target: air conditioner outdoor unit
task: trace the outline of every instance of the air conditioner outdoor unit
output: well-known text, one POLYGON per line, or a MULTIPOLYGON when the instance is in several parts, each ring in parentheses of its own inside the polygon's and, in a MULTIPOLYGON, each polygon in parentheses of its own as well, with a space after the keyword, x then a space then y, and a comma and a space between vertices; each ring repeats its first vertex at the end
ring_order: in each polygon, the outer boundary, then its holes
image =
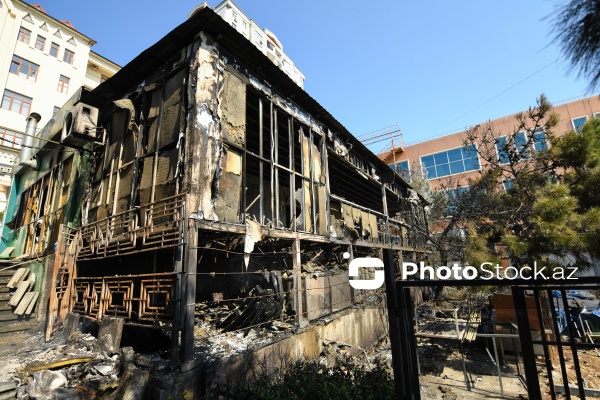
POLYGON ((61 135, 61 143, 71 145, 81 146, 90 142, 97 142, 102 140, 101 134, 102 129, 97 127, 98 113, 98 109, 79 102, 77 105, 66 114, 61 135))

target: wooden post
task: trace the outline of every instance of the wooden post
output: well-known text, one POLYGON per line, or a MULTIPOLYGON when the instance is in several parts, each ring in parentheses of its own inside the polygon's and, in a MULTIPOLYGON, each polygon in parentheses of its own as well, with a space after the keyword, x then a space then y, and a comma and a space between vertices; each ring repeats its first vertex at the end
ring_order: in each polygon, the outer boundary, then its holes
POLYGON ((301 261, 300 244, 300 240, 297 236, 294 241, 293 248, 293 281, 295 292, 294 300, 295 304, 296 314, 296 322, 301 329, 307 325, 308 325, 305 319, 303 307, 303 300, 305 295, 302 287, 301 270, 301 261))
POLYGON ((187 246, 184 250, 185 257, 184 262, 184 287, 182 291, 182 297, 181 306, 184 313, 184 317, 182 323, 182 361, 185 363, 192 361, 194 357, 194 337, 195 315, 195 308, 197 260, 197 252, 198 232, 193 219, 187 219, 184 223, 188 223, 187 230, 187 246))

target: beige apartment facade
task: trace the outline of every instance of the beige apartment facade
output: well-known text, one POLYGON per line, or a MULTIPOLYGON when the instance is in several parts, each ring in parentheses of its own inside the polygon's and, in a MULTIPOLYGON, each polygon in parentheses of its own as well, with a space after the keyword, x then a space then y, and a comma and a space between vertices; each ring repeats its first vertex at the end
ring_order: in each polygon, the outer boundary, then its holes
MULTIPOLYGON (((484 163, 477 154, 476 150, 465 146, 465 142, 467 130, 461 132, 443 136, 421 142, 378 155, 381 159, 401 174, 408 177, 421 171, 424 178, 428 179, 433 190, 439 190, 445 187, 450 180, 455 185, 466 187, 470 179, 476 178, 484 163)), ((561 104, 554 105, 554 110, 559 116, 559 123, 553 130, 554 134, 560 136, 574 130, 579 130, 585 122, 591 118, 600 117, 600 99, 597 95, 579 100, 561 104)), ((515 142, 517 144, 523 132, 515 132, 519 124, 515 114, 489 121, 493 126, 494 131, 500 134, 500 140, 505 140, 508 135, 517 135, 515 142)), ((544 132, 539 132, 528 150, 534 152, 544 149, 548 144, 544 132)), ((499 159, 502 158, 502 151, 497 144, 496 149, 499 159)), ((482 126, 489 122, 482 122, 482 126)), ((479 146, 481 142, 474 145, 479 146)))
POLYGON ((5 209, 14 161, 21 149, 28 115, 34 111, 41 115, 41 127, 50 121, 67 100, 82 86, 92 89, 118 71, 120 66, 90 50, 96 42, 80 32, 67 20, 60 20, 48 15, 40 4, 29 4, 20 0, 0 0, 0 94, 2 98, 0 106, 0 212, 5 209))
POLYGON ((299 86, 303 88, 305 76, 296 66, 289 56, 283 50, 283 45, 272 31, 260 27, 250 18, 231 0, 225 0, 215 7, 215 12, 239 32, 284 72, 299 86))

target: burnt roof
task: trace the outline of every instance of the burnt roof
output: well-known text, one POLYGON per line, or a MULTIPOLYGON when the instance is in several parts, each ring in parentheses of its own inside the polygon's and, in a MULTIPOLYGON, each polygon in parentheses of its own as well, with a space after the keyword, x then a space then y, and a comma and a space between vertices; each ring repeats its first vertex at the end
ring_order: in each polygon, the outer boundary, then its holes
POLYGON ((267 81, 274 86, 281 95, 286 96, 332 131, 347 137, 353 145, 367 160, 381 169, 382 179, 386 182, 395 181, 405 187, 411 187, 362 143, 358 140, 320 104, 301 88, 286 74, 248 40, 204 3, 184 22, 178 26, 156 43, 141 53, 109 79, 102 83, 81 101, 87 104, 98 107, 109 101, 119 98, 136 84, 140 78, 148 75, 164 64, 185 46, 191 43, 199 32, 203 31, 211 36, 224 48, 250 66, 267 81))

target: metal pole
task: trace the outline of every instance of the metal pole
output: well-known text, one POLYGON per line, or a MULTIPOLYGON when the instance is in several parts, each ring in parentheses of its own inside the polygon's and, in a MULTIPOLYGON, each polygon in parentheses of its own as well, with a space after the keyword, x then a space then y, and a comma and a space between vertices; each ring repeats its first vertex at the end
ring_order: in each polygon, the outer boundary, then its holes
POLYGON ((384 249, 383 251, 384 273, 385 271, 387 305, 388 311, 389 332, 392 355, 392 364, 394 375, 394 380, 396 395, 396 399, 404 399, 408 397, 405 391, 403 363, 403 357, 400 340, 400 325, 399 316, 400 310, 398 309, 396 287, 396 279, 394 266, 393 253, 391 249, 384 249))
MULTIPOLYGON (((567 327, 569 338, 570 345, 573 357, 573 364, 576 374, 579 391, 579 395, 580 399, 585 400, 585 395, 582 376, 579 365, 579 361, 575 339, 574 335, 575 327, 573 322, 570 316, 570 312, 566 295, 565 289, 561 289, 561 296, 563 300, 564 307, 566 308, 567 323, 567 327)), ((564 383, 565 389, 568 385, 568 381, 564 383)))
POLYGON ((522 349, 527 386, 530 400, 542 400, 537 372, 535 355, 533 349, 529 320, 524 292, 524 288, 513 285, 512 290, 513 297, 519 332, 520 341, 522 349))
POLYGON ((534 289, 534 297, 538 318, 540 325, 540 330, 544 354, 547 373, 551 396, 553 398, 555 398, 555 393, 553 380, 552 373, 552 365, 549 352, 548 347, 545 329, 545 325, 540 302, 541 298, 539 295, 539 290, 534 289))
POLYGON ((496 339, 495 337, 491 337, 493 345, 494 353, 497 369, 499 382, 501 394, 501 396, 504 396, 501 368, 499 362, 498 352, 497 350, 496 339))

